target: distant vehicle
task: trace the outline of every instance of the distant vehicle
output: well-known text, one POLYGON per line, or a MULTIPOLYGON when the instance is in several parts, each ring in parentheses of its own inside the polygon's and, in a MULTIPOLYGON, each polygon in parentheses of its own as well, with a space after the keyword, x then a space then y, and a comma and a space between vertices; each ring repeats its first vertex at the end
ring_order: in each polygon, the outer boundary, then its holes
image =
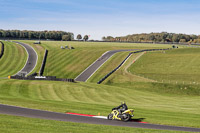
POLYGON ((39 41, 37 41, 32 44, 41 44, 41 42, 39 41))

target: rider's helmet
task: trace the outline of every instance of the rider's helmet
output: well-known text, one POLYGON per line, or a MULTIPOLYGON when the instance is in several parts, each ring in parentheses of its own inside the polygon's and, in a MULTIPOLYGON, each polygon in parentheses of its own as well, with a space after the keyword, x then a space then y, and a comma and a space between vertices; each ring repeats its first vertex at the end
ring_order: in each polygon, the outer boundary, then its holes
POLYGON ((122 104, 126 104, 125 101, 123 102, 120 103, 122 104))

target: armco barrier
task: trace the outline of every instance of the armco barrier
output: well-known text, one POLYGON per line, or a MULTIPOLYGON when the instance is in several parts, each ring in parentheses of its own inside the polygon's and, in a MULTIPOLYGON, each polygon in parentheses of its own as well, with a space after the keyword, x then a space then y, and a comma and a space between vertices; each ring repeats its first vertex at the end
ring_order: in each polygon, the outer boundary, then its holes
POLYGON ((7 78, 12 79, 27 80, 41 80, 56 81, 61 81, 70 82, 74 82, 75 83, 74 79, 68 79, 56 78, 56 76, 30 76, 26 77, 18 76, 10 76, 7 78))
POLYGON ((0 54, 0 58, 3 56, 4 52, 4 43, 0 41, 0 42, 2 45, 1 51, 0 54))
POLYGON ((154 51, 167 50, 171 50, 169 48, 167 49, 147 49, 133 52, 129 53, 129 55, 119 64, 121 65, 119 65, 113 70, 100 80, 96 83, 99 84, 100 84, 106 79, 113 73, 121 67, 125 62, 132 54, 137 53, 148 51, 154 51))
POLYGON ((43 60, 39 73, 40 76, 42 76, 44 71, 45 66, 48 53, 48 50, 45 50, 45 52, 43 60))

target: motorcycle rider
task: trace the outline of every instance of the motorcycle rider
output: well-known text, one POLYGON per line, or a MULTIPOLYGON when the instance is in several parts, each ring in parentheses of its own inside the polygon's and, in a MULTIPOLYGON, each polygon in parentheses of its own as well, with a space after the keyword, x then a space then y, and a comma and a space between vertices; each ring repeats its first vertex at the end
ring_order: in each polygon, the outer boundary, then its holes
POLYGON ((128 108, 125 102, 123 102, 123 104, 122 102, 120 106, 119 104, 119 106, 112 109, 113 110, 118 110, 121 115, 125 110, 128 110, 128 108))

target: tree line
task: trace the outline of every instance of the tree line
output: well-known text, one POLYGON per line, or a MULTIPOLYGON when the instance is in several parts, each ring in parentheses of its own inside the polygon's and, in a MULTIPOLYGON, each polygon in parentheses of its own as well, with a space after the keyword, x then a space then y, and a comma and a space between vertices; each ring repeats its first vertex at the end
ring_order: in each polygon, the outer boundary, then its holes
POLYGON ((23 30, 4 30, 0 29, 0 38, 17 39, 33 39, 38 40, 43 39, 58 40, 62 40, 69 41, 74 40, 74 34, 70 32, 58 31, 46 31, 48 30, 43 31, 39 31, 23 30))
POLYGON ((82 35, 80 34, 78 34, 76 39, 80 41, 80 40, 84 39, 82 40, 86 41, 90 38, 89 37, 88 35, 85 35, 82 39, 82 35))
POLYGON ((104 37, 106 36, 102 37, 103 42, 104 41, 108 41, 125 42, 162 42, 162 43, 166 42, 189 43, 200 43, 200 35, 194 35, 180 34, 172 33, 163 32, 159 33, 149 33, 135 34, 119 37, 114 37, 110 36, 104 37))

